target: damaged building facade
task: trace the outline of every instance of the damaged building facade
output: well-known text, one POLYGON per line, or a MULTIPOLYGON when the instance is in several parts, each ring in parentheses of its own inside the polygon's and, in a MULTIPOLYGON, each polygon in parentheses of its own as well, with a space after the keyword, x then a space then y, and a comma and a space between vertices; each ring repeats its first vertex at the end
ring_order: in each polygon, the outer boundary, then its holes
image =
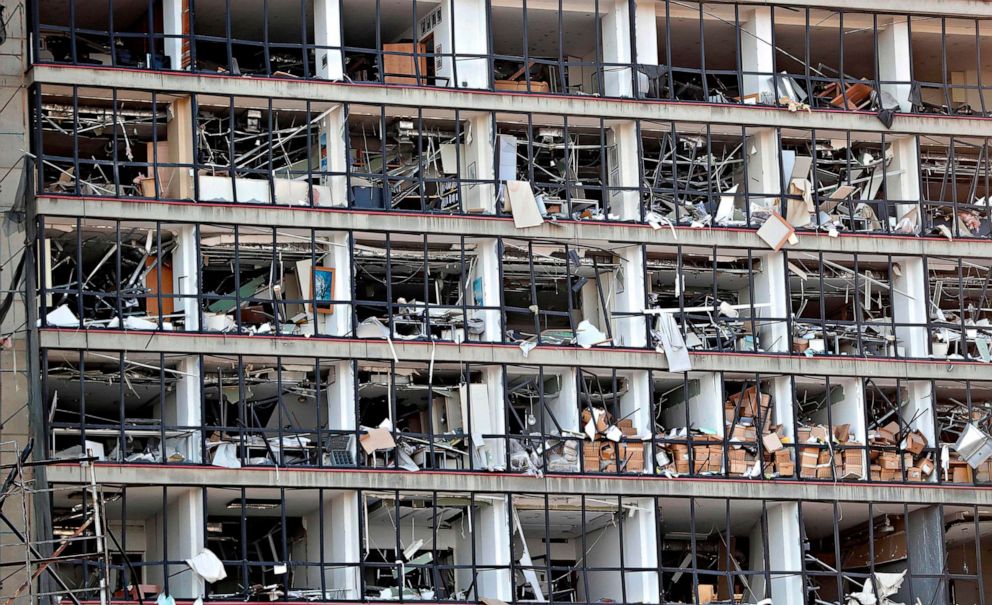
POLYGON ((736 0, 31 0, 6 16, 19 24, 24 54, 23 143, 13 144, 22 185, 2 188, 22 254, 0 264, 3 286, 23 293, 23 317, 3 323, 18 390, 3 401, 5 419, 25 401, 31 420, 21 439, 3 441, 7 478, 0 521, 17 530, 2 543, 25 568, 0 588, 9 601, 177 605, 210 602, 485 602, 992 605, 992 4, 970 0, 736 0))

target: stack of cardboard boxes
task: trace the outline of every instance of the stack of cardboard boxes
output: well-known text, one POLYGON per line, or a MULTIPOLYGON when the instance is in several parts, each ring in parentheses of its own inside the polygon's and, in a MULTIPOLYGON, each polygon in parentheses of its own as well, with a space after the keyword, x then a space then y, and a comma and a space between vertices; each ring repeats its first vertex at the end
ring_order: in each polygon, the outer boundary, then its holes
MULTIPOLYGON (((903 481, 903 470, 905 470, 905 481, 927 481, 936 468, 929 455, 922 454, 928 444, 925 436, 918 431, 908 431, 902 437, 899 423, 894 421, 869 432, 869 455, 871 460, 870 473, 871 479, 875 481, 903 481), (900 445, 903 452, 894 451, 900 445)), ((957 471, 952 464, 952 471, 957 471)))
POLYGON ((644 471, 644 452, 643 443, 629 440, 636 438, 637 433, 630 419, 623 419, 614 423, 613 417, 608 412, 594 408, 582 411, 582 424, 591 440, 583 444, 583 471, 614 473, 620 472, 639 473, 644 471))
POLYGON ((862 479, 864 475, 864 443, 854 439, 850 431, 850 424, 836 425, 832 433, 825 425, 817 424, 798 428, 797 441, 800 445, 800 479, 862 479))

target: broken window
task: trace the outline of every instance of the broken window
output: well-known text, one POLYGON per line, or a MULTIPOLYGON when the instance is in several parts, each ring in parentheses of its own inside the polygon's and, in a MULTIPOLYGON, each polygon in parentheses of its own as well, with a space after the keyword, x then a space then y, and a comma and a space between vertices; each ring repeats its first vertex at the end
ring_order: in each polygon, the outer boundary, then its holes
POLYGON ((988 206, 990 166, 989 161, 989 145, 987 139, 971 138, 920 137, 920 146, 923 208, 924 212, 924 232, 949 238, 970 237, 986 238, 992 236, 988 206))
POLYGON ((777 317, 768 296, 769 289, 768 276, 764 268, 768 257, 753 250, 722 248, 709 249, 680 246, 673 249, 647 245, 645 254, 646 272, 646 292, 649 303, 647 312, 654 343, 671 355, 676 349, 733 351, 740 352, 775 351, 780 344, 775 340, 788 318, 777 317))

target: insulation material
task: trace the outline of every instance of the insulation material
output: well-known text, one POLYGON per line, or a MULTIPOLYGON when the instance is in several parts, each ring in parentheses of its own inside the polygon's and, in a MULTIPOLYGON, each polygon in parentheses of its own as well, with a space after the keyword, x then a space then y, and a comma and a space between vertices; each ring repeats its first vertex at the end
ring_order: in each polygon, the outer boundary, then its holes
POLYGON ((656 320, 655 334, 661 342, 661 348, 658 352, 665 352, 669 372, 683 372, 691 370, 691 361, 688 350, 678 324, 672 313, 660 313, 656 320))
POLYGON ((904 580, 906 571, 899 573, 874 573, 872 577, 868 578, 861 592, 848 594, 847 605, 903 605, 887 598, 897 593, 904 580))

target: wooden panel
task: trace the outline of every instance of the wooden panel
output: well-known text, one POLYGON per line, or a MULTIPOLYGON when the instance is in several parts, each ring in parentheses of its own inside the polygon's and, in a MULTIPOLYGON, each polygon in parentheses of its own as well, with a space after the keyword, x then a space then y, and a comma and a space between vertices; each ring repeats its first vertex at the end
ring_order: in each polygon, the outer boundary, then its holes
MULTIPOLYGON (((155 296, 158 292, 158 279, 159 269, 161 269, 161 291, 163 295, 170 295, 174 293, 173 282, 173 270, 170 264, 159 264, 148 271, 145 277, 145 286, 148 290, 148 297, 146 301, 146 310, 149 317, 159 317, 159 299, 155 296)), ((174 313, 175 300, 171 298, 164 298, 161 300, 162 306, 162 314, 167 315, 174 313)), ((149 257, 146 261, 146 265, 150 266, 154 261, 154 257, 149 257)))
POLYGON ((425 53, 423 45, 411 43, 383 44, 383 57, 384 83, 418 85, 417 74, 417 65, 419 61, 419 75, 421 79, 420 83, 426 83, 427 71, 427 56, 421 56, 414 58, 414 53, 425 53), (402 54, 386 54, 388 53, 404 53, 402 54))

